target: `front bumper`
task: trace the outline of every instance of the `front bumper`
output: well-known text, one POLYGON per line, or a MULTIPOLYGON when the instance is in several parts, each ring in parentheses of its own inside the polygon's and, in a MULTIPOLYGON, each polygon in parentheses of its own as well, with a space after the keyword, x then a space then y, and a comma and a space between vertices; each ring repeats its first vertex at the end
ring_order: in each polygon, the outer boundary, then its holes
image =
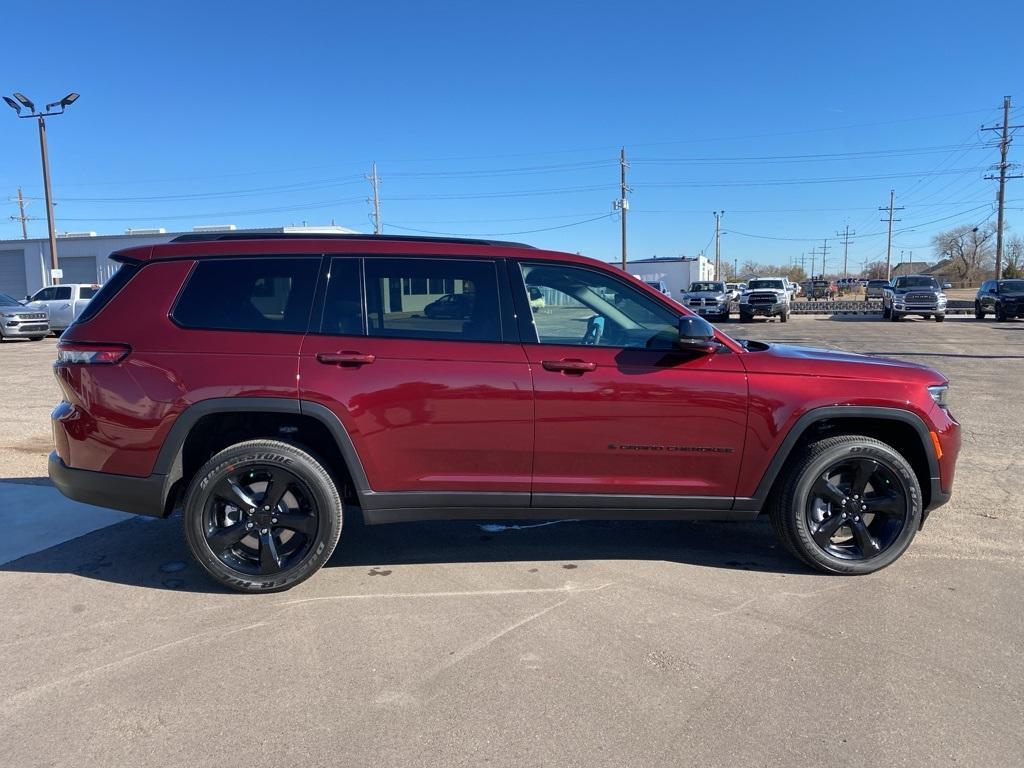
POLYGON ((740 304, 740 312, 754 316, 768 316, 781 315, 787 306, 784 302, 780 302, 772 304, 740 304))
POLYGON ((148 477, 138 477, 112 474, 72 468, 67 466, 54 451, 50 453, 48 465, 49 478, 63 495, 75 501, 96 506, 110 508, 145 516, 164 517, 165 476, 155 474, 148 477))
POLYGON ((48 320, 42 319, 2 318, 0 322, 0 333, 5 338, 24 338, 48 335, 51 330, 48 320))
POLYGON ((726 314, 729 310, 729 306, 728 302, 723 304, 701 305, 688 305, 688 309, 699 315, 715 315, 726 314))

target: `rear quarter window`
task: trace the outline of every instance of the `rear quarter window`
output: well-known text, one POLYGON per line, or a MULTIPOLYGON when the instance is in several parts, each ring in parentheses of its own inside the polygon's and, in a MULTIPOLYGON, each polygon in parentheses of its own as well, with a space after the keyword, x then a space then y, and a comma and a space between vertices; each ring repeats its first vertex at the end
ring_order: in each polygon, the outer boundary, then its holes
MULTIPOLYGON (((107 281, 91 298, 75 323, 83 323, 89 321, 111 302, 116 295, 122 290, 141 269, 141 265, 131 262, 124 262, 107 281)), ((84 298, 84 294, 86 289, 82 289, 84 298)))
POLYGON ((298 333, 305 332, 308 326, 320 261, 319 257, 296 256, 284 258, 222 258, 200 261, 193 269, 172 312, 172 319, 182 327, 196 329, 298 333))

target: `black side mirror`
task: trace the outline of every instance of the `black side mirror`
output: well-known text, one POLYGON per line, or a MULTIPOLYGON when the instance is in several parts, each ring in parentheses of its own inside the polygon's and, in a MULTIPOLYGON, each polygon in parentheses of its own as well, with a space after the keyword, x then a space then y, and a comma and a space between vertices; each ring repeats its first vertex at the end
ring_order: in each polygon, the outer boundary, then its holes
POLYGON ((700 317, 689 315, 684 315, 679 318, 678 327, 679 337, 676 345, 681 349, 706 354, 710 354, 716 350, 718 343, 715 339, 713 326, 706 320, 700 317))

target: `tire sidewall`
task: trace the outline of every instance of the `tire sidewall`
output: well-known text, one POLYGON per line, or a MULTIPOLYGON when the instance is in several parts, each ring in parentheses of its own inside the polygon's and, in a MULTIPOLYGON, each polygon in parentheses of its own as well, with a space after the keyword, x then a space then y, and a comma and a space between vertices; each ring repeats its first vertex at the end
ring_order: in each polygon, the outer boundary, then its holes
POLYGON ((900 557, 910 545, 920 525, 922 510, 922 496, 919 483, 911 467, 899 454, 883 445, 871 443, 849 443, 834 447, 824 452, 805 466, 792 491, 791 504, 788 514, 792 515, 792 528, 804 556, 812 560, 823 569, 836 573, 862 574, 876 571, 889 565, 900 557), (910 502, 911 513, 896 541, 883 553, 868 560, 847 560, 830 555, 816 545, 811 535, 805 512, 811 487, 819 476, 831 465, 841 460, 855 457, 864 457, 878 461, 900 478, 910 502))
POLYGON ((289 588, 308 578, 323 566, 332 553, 339 536, 342 522, 340 499, 326 472, 317 460, 299 449, 285 445, 280 448, 256 448, 243 445, 227 449, 213 457, 197 474, 188 490, 183 510, 183 524, 189 549, 202 568, 219 582, 233 589, 248 592, 272 592, 289 588), (318 508, 318 529, 310 552, 296 565, 284 572, 265 576, 241 573, 232 569, 214 554, 207 543, 203 518, 210 491, 226 474, 233 473, 249 465, 276 466, 287 470, 303 481, 318 508))

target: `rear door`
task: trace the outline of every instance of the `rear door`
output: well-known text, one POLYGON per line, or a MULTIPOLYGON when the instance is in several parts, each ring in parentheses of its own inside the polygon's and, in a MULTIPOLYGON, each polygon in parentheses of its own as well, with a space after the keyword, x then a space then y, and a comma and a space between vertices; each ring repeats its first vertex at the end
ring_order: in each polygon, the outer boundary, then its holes
POLYGON ((736 354, 727 349, 707 356, 681 352, 674 345, 679 314, 607 270, 555 262, 521 263, 512 271, 522 303, 533 288, 545 295, 545 307, 519 313, 533 319, 521 332, 530 342, 524 345, 533 370, 536 401, 533 504, 538 507, 706 508, 727 510, 732 504, 737 480, 747 413, 747 377, 736 354))
POLYGON ((308 335, 303 344, 300 364, 301 398, 327 407, 336 414, 351 437, 376 502, 386 506, 528 506, 533 445, 533 393, 529 369, 511 313, 505 272, 494 259, 425 257, 339 256, 331 261, 320 332, 308 335))

